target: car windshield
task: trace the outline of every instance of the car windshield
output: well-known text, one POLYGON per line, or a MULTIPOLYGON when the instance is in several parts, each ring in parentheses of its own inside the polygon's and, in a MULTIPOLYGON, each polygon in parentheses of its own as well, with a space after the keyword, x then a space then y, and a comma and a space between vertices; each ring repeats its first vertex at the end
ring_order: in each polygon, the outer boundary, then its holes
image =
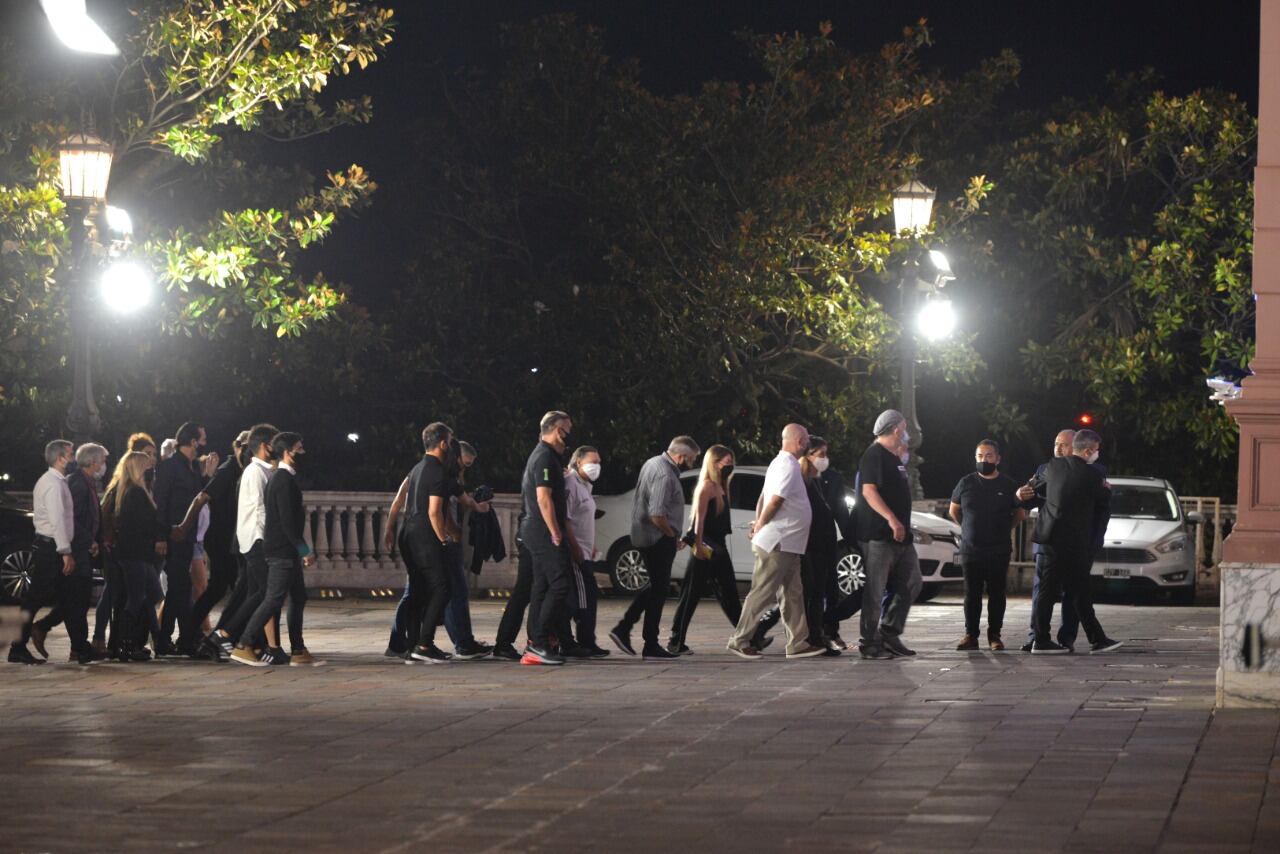
POLYGON ((1171 491, 1163 487, 1113 484, 1110 505, 1112 517, 1151 519, 1165 521, 1176 521, 1179 517, 1179 509, 1177 499, 1171 491))

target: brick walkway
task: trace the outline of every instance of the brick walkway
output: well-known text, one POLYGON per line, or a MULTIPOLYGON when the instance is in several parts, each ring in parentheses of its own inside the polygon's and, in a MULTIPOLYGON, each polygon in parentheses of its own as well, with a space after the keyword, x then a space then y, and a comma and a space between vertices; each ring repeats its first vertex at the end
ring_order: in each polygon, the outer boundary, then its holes
MULTIPOLYGON (((19 851, 149 850, 466 851, 1096 851, 1275 852, 1280 849, 1280 711, 1212 711, 1218 612, 1208 608, 1101 606, 1100 617, 1112 636, 1134 639, 1117 655, 1042 658, 953 652, 961 620, 958 600, 945 599, 914 609, 906 638, 922 653, 913 661, 818 660, 743 662, 721 651, 728 629, 714 601, 701 604, 689 642, 698 654, 667 666, 620 659, 539 670, 493 661, 409 667, 382 658, 389 604, 312 602, 307 639, 329 666, 272 670, 193 664, 0 666, 0 849, 19 851)), ((492 639, 502 602, 474 602, 479 637, 492 639)), ((1025 626, 1029 607, 1024 600, 1011 602, 1008 626, 1025 626)), ((58 630, 49 646, 53 660, 66 660, 65 636, 58 630)), ((613 601, 600 621, 606 631, 621 607, 613 601)))

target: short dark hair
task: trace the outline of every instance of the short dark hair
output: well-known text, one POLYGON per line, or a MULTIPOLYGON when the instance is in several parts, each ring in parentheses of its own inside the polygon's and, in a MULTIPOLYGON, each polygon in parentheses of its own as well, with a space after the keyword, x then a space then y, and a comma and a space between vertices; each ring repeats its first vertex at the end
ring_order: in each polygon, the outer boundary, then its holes
POLYGON ((1073 440, 1073 450, 1083 450, 1096 445, 1101 446, 1101 436, 1096 432, 1089 429, 1081 429, 1075 433, 1073 440))
POLYGON ((246 447, 251 455, 256 455, 260 446, 266 445, 270 448, 274 437, 281 432, 274 425, 267 423, 260 423, 250 428, 246 447))
POLYGON ((289 431, 285 431, 275 435, 271 442, 272 452, 274 457, 279 460, 283 458, 284 453, 290 450, 304 438, 298 433, 289 431))
POLYGON ((988 446, 992 448, 998 456, 1002 454, 1002 449, 1000 444, 997 440, 989 438, 983 438, 977 445, 977 447, 988 446))
POLYGON ((576 465, 587 456, 592 453, 599 454, 598 448, 588 445, 584 445, 579 447, 572 453, 569 464, 571 467, 576 465))
POLYGON ((178 447, 185 447, 191 445, 199 439, 200 430, 204 429, 202 425, 196 422, 184 422, 178 429, 175 435, 175 441, 178 447))
POLYGON ((828 443, 822 436, 810 435, 806 454, 813 453, 828 447, 828 443))
POLYGON ((452 429, 447 425, 442 422, 432 422, 425 427, 422 432, 422 440, 424 451, 430 451, 442 442, 447 442, 453 435, 452 429))

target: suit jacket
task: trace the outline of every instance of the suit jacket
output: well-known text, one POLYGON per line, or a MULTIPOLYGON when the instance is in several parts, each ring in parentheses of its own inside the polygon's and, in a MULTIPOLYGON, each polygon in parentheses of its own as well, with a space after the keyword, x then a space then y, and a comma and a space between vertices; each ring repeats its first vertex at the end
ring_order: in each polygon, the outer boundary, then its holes
MULTIPOLYGON (((100 540, 99 503, 96 487, 84 472, 78 468, 67 473, 67 484, 72 497, 73 507, 74 530, 71 542, 71 550, 78 560, 88 553, 92 545, 100 540)), ((87 565, 84 569, 88 571, 87 565)))
POLYGON ((1094 528, 1102 510, 1109 507, 1110 493, 1101 474, 1082 459, 1072 455, 1051 460, 1032 482, 1036 492, 1044 501, 1033 535, 1034 542, 1052 546, 1056 549, 1092 554, 1095 535, 1094 528))
MULTIPOLYGON (((1091 539, 1091 554, 1097 553, 1103 546, 1106 532, 1110 519, 1109 494, 1108 489, 1108 501, 1096 504, 1091 539)), ((1019 505, 1028 510, 1042 508, 1046 500, 1038 494, 1019 505)), ((1042 478, 1049 463, 1042 463, 1037 469, 1032 479, 1033 483, 1042 478)), ((1107 475, 1107 469, 1099 462, 1095 462, 1090 466, 1105 479, 1107 475)), ((1040 543, 1033 538, 1033 554, 1040 554, 1040 543)))

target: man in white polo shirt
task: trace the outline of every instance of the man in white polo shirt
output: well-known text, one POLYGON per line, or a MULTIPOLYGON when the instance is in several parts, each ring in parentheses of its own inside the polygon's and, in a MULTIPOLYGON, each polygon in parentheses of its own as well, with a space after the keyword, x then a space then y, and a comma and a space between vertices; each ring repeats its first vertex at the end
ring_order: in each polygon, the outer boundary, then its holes
POLYGON ((823 655, 825 647, 809 645, 800 572, 801 559, 807 544, 812 512, 798 460, 807 448, 809 436, 805 427, 792 423, 783 428, 781 451, 768 468, 750 534, 755 562, 751 589, 743 605, 741 618, 726 648, 740 657, 752 660, 762 658, 761 651, 750 643, 762 614, 776 603, 780 604, 782 621, 787 633, 786 657, 801 658, 823 655))

